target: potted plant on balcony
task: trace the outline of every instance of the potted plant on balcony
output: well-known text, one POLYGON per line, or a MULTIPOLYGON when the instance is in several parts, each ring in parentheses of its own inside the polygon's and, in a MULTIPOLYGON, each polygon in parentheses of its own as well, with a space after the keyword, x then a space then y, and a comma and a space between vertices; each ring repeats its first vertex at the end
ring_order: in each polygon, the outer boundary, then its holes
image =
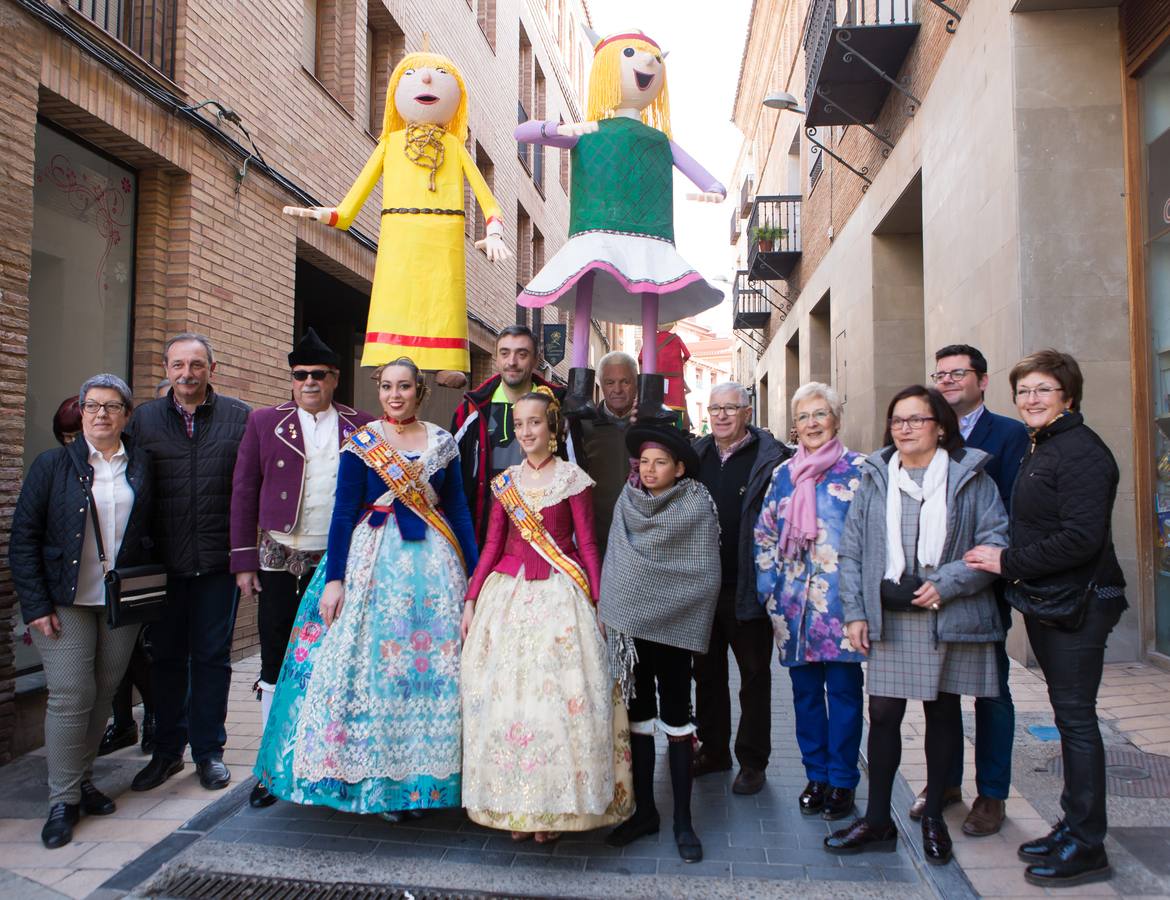
POLYGON ((753 234, 753 239, 758 245, 759 252, 773 252, 777 246, 787 235, 787 229, 779 227, 761 226, 754 229, 753 234))

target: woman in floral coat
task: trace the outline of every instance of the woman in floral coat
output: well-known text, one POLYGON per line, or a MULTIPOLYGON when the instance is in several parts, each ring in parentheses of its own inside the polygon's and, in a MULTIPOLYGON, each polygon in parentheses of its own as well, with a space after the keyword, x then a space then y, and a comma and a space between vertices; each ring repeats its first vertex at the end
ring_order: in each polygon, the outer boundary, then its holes
POLYGON ((754 532, 758 595, 771 617, 781 664, 788 669, 792 682, 796 731, 809 784, 799 798, 801 813, 837 820, 851 813, 859 774, 857 764, 862 728, 863 698, 862 654, 852 649, 844 628, 844 617, 838 587, 837 551, 852 497, 860 482, 860 466, 864 457, 845 448, 837 438, 842 402, 832 387, 815 381, 799 388, 791 400, 799 451, 776 469, 754 532))

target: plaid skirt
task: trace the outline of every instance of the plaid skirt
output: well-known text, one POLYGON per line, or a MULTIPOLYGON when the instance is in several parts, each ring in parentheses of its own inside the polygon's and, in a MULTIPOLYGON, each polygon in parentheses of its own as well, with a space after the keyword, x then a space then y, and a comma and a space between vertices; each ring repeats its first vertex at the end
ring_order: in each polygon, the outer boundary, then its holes
POLYGON ((867 693, 875 696, 933 701, 943 692, 979 697, 998 697, 1000 692, 995 643, 935 642, 935 612, 901 612, 882 610, 882 640, 871 642, 865 678, 867 693))

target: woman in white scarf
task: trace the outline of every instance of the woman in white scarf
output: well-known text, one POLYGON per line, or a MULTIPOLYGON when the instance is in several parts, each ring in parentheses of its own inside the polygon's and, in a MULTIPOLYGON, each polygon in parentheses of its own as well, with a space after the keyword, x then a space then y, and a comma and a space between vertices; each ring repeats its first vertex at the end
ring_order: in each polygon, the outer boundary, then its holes
POLYGON ((826 850, 839 853, 895 848, 897 832, 890 818, 890 796, 901 754, 900 726, 908 700, 922 700, 926 719, 927 793, 922 829, 924 855, 930 863, 947 863, 953 849, 941 809, 949 767, 963 740, 960 696, 998 696, 999 684, 994 645, 1004 634, 990 578, 963 563, 963 553, 987 537, 998 546, 1006 546, 1007 518, 995 483, 983 470, 988 454, 963 446, 955 413, 938 391, 915 385, 896 394, 887 413, 886 448, 870 456, 862 466, 862 481, 849 511, 839 553, 841 595, 850 646, 868 656, 866 679, 869 696, 869 802, 865 817, 825 839, 826 850))

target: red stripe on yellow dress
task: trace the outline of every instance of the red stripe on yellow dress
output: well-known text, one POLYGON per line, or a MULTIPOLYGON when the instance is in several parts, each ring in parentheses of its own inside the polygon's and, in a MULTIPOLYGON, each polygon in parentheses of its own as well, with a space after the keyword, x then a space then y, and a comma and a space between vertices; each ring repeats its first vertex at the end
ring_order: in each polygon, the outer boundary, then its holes
POLYGON ((492 491, 525 541, 531 544, 546 561, 566 574, 581 588, 587 599, 592 599, 588 578, 582 567, 562 550, 544 526, 542 514, 527 504, 514 478, 506 470, 492 480, 492 491))
POLYGON ((450 543, 465 569, 466 563, 460 545, 450 525, 441 514, 430 502, 420 483, 422 467, 417 463, 411 463, 381 437, 368 428, 361 428, 350 437, 360 458, 378 474, 400 502, 434 528, 450 543))
POLYGON ((382 343, 400 346, 446 349, 468 349, 470 342, 466 339, 408 335, 386 332, 366 332, 366 343, 382 343))

